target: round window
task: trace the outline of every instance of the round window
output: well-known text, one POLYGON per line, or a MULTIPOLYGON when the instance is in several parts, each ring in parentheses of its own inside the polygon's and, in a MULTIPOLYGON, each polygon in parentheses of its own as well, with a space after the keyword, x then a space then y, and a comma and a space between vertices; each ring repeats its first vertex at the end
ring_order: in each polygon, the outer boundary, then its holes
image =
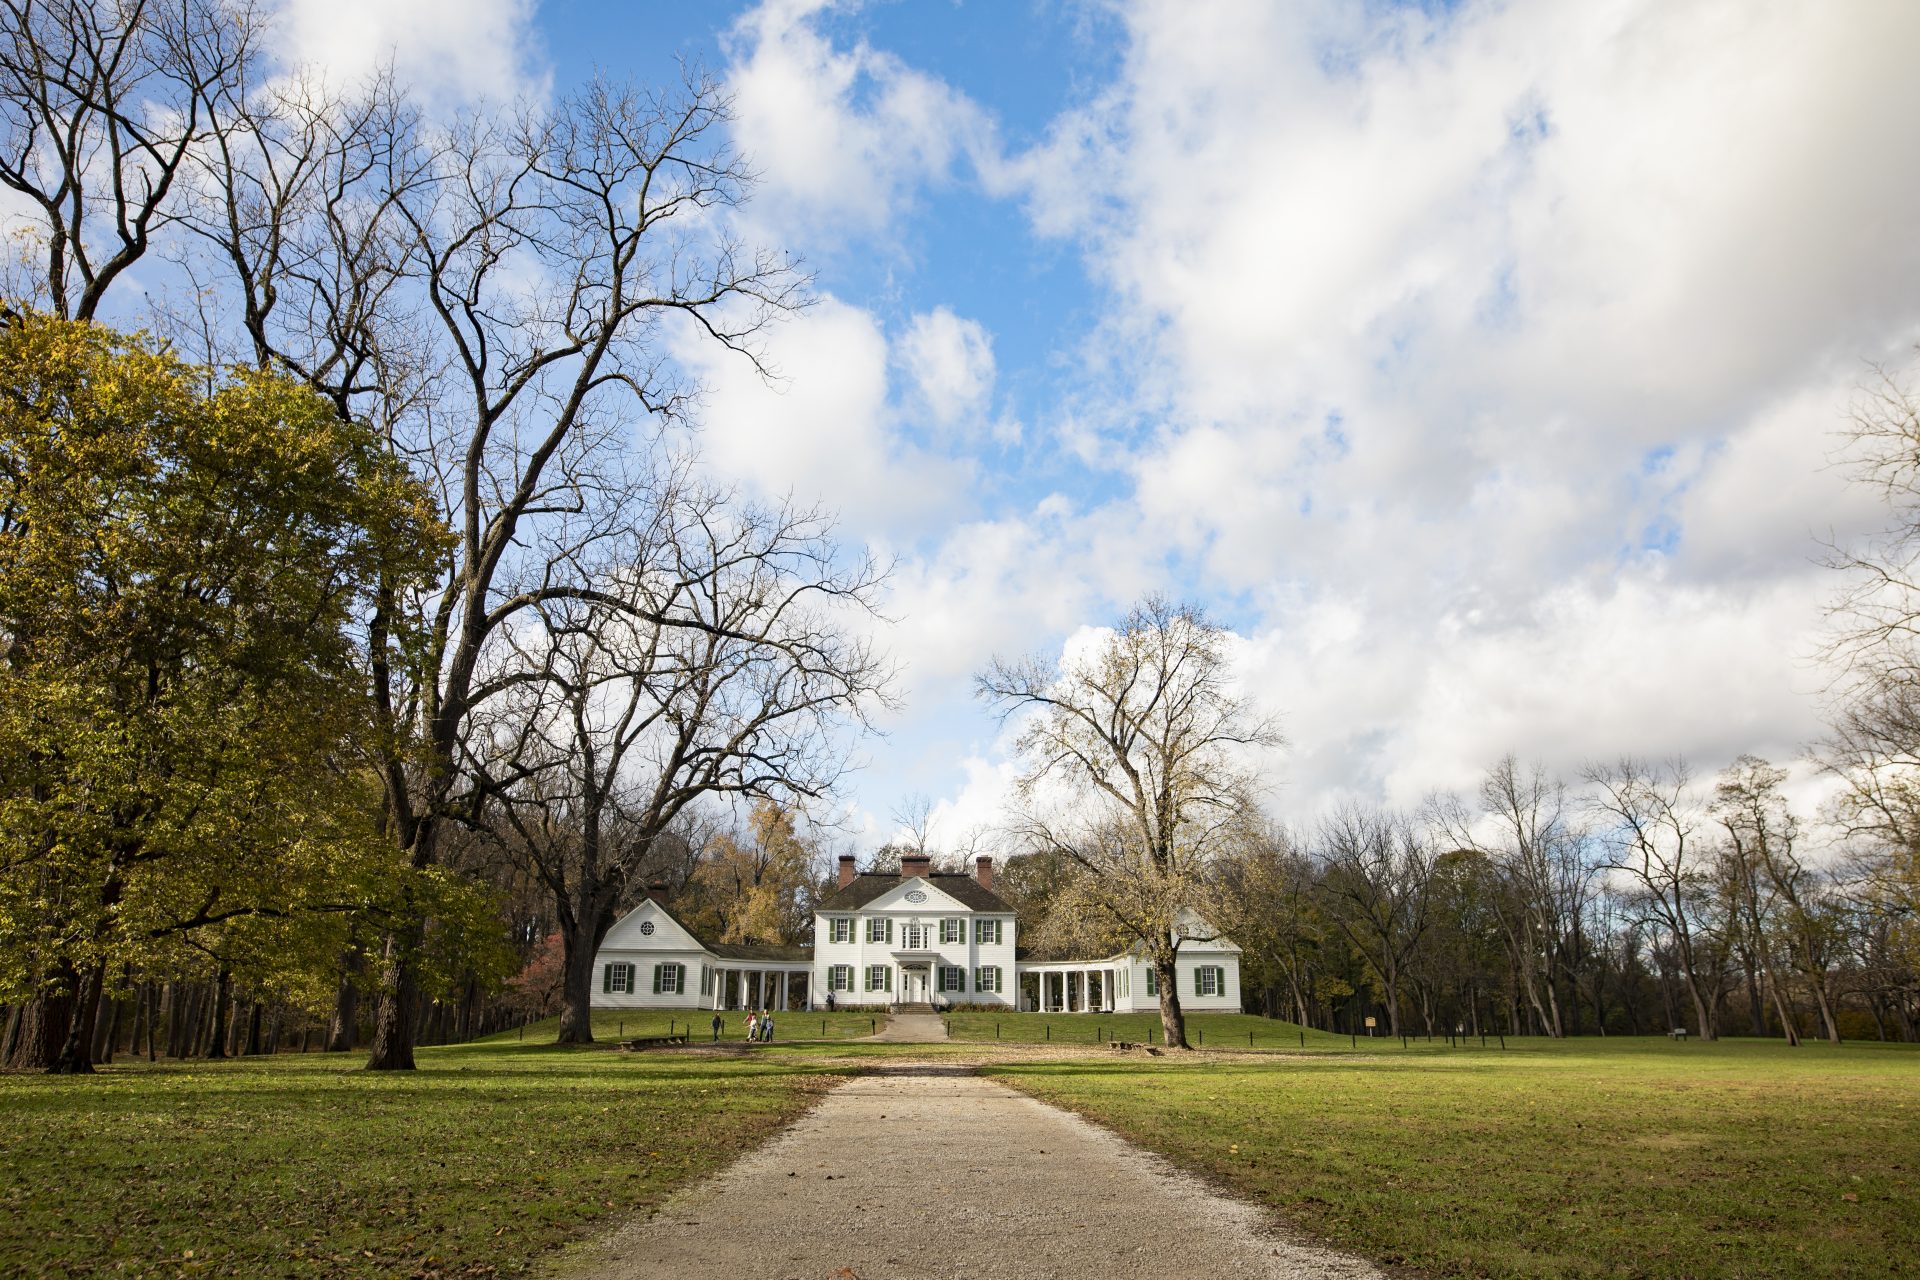
POLYGON ((908 892, 905 895, 906 900, 913 903, 925 902, 927 896, 923 891, 916 889, 908 892))
POLYGON ((644 935, 652 935, 655 930, 654 922, 650 921, 643 921, 640 926, 640 932, 644 935))

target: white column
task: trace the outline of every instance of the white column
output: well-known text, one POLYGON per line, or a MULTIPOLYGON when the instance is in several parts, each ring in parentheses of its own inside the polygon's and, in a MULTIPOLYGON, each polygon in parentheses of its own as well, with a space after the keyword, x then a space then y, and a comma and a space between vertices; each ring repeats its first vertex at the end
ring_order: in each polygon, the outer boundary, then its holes
POLYGON ((791 970, 782 974, 782 998, 781 1007, 783 1012, 791 1008, 791 970))

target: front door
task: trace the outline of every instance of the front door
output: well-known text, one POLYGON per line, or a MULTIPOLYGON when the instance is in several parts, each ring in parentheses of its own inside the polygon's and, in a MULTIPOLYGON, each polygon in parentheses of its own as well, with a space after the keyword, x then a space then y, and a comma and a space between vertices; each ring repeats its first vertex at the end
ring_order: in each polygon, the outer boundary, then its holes
POLYGON ((902 968, 902 999, 904 1003, 926 1003, 929 999, 929 977, 928 970, 924 968, 902 968))

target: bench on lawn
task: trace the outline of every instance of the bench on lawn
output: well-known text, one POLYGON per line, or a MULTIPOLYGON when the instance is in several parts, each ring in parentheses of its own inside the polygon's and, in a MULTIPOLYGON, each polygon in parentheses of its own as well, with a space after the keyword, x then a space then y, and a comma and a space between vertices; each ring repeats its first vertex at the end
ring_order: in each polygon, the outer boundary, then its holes
POLYGON ((1684 1027, 1675 1027, 1668 1032, 1670 1038, 1679 1041, 1685 1041, 1688 1036, 1688 1030, 1684 1027))
POLYGON ((685 1045, 690 1042, 687 1034, 675 1034, 627 1039, 622 1046, 630 1050, 640 1050, 664 1046, 685 1045))

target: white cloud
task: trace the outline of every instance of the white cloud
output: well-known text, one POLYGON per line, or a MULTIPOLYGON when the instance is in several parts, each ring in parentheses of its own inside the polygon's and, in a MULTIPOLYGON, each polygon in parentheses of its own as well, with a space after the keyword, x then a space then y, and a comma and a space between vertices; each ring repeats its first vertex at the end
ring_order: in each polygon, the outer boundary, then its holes
POLYGON ((991 125, 976 104, 941 81, 864 42, 840 49, 814 25, 823 13, 848 6, 828 0, 769 0, 742 16, 731 31, 729 85, 734 101, 736 137, 761 179, 751 217, 781 228, 788 238, 838 243, 855 234, 884 234, 924 184, 946 181, 963 158, 980 165, 993 153, 991 125))
POLYGON ((535 0, 281 0, 275 15, 274 43, 277 54, 286 65, 316 65, 341 82, 357 81, 391 61, 401 82, 433 104, 462 104, 489 98, 495 102, 543 98, 548 87, 543 54, 533 28, 535 0))
MULTIPOLYGON (((891 607, 922 723, 911 759, 950 773, 955 811, 980 812, 1004 769, 1004 745, 974 742, 960 685, 987 655, 1059 642, 1154 587, 1230 612, 1246 639, 1249 688, 1285 717, 1293 745, 1280 807, 1301 814, 1342 793, 1412 802, 1432 786, 1463 786, 1507 750, 1565 769, 1611 753, 1688 754, 1708 770, 1747 750, 1787 756, 1818 729, 1814 634, 1827 591, 1814 536, 1871 526, 1878 513, 1825 464, 1865 360, 1896 360, 1920 332, 1920 169, 1898 163, 1920 140, 1920 86, 1904 65, 1920 37, 1920 8, 1893 0, 1822 6, 1723 0, 1607 0, 1579 7, 1471 3, 1451 9, 1137 0, 1121 9, 1130 42, 1116 82, 1056 119, 1043 147, 1002 159, 989 116, 945 83, 863 43, 838 48, 820 32, 821 3, 767 3, 736 27, 742 138, 765 169, 774 225, 889 242, 923 193, 970 171, 988 193, 1023 198, 1036 235, 1071 238, 1109 303, 1094 334, 1081 335, 1082 384, 1039 417, 1063 478, 1054 497, 1014 511, 970 501, 946 507, 951 526, 904 556, 891 607)), ((800 419, 836 461, 817 481, 863 490, 917 482, 911 501, 946 500, 952 475, 898 439, 902 396, 955 448, 980 444, 997 379, 1016 377, 974 322, 925 303, 891 349, 871 317, 815 341, 833 387, 800 419)), ((740 465, 780 475, 811 474, 757 401, 734 414, 740 465)))
POLYGON ((763 357, 773 377, 764 379, 747 360, 706 340, 698 330, 685 332, 676 354, 705 384, 701 439, 703 457, 712 469, 769 497, 792 496, 804 504, 823 504, 844 519, 847 535, 858 541, 882 538, 890 531, 909 535, 965 507, 971 494, 971 464, 927 453, 902 437, 888 377, 891 354, 886 336, 872 314, 829 297, 768 329, 763 357))
POLYGON ((980 417, 987 407, 994 383, 995 365, 990 336, 977 321, 960 318, 944 306, 915 316, 899 344, 902 360, 936 426, 949 429, 980 417))
POLYGON ((1621 0, 1582 9, 1471 4, 1446 17, 1346 6, 1193 5, 1145 0, 1124 10, 1132 41, 1121 79, 1094 102, 1058 120, 1046 146, 1011 163, 1039 233, 1077 237, 1114 302, 1095 344, 1141 356, 1130 404, 1161 424, 1140 438, 1125 411, 1065 416, 1081 458, 1126 469, 1135 523, 1126 547, 1093 547, 1077 571, 1165 547, 1196 597, 1233 600, 1266 664, 1253 678, 1293 736, 1287 808, 1354 791, 1410 802, 1431 786, 1464 784, 1509 749, 1566 767, 1616 752, 1687 753, 1714 769, 1744 749, 1788 756, 1818 730, 1814 633, 1830 583, 1814 564, 1817 533, 1865 528, 1877 514, 1825 464, 1863 360, 1895 357, 1920 331, 1920 244, 1896 229, 1920 219, 1920 171, 1888 161, 1913 149, 1920 95, 1902 60, 1920 37, 1920 9, 1893 3, 1835 7, 1621 0))

